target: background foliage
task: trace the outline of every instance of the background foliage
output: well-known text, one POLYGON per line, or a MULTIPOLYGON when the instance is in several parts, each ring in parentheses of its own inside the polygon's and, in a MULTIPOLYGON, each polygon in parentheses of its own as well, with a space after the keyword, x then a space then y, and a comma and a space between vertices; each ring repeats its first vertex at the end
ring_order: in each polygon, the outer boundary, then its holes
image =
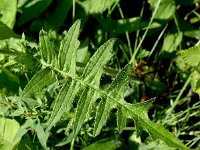
MULTIPOLYGON (((77 101, 73 101, 73 106, 71 111, 63 114, 62 118, 51 130, 49 135, 45 132, 46 126, 45 122, 49 120, 58 95, 62 88, 64 81, 61 75, 57 75, 56 79, 51 73, 39 71, 47 64, 51 65, 57 62, 53 59, 62 48, 60 44, 67 35, 71 26, 77 19, 81 20, 79 36, 80 45, 77 49, 76 56, 76 65, 77 76, 81 76, 86 65, 98 48, 111 38, 117 38, 116 44, 113 48, 113 56, 104 69, 101 76, 100 89, 106 90, 116 76, 118 72, 128 64, 131 64, 130 82, 125 91, 125 102, 132 104, 148 101, 146 100, 156 97, 148 113, 150 119, 157 123, 161 124, 178 138, 187 146, 192 149, 199 149, 200 138, 199 126, 200 128, 199 115, 200 100, 199 102, 200 86, 199 66, 200 60, 200 48, 199 44, 200 34, 199 0, 148 0, 144 1, 128 0, 44 0, 34 0, 30 1, 26 0, 13 0, 11 1, 3 0, 0 4, 0 117, 0 137, 2 140, 0 149, 40 149, 49 147, 51 149, 134 149, 170 149, 162 140, 151 140, 154 138, 149 137, 147 132, 141 131, 139 138, 137 135, 139 130, 131 118, 127 118, 126 123, 126 127, 119 133, 117 127, 116 118, 117 110, 113 109, 106 124, 99 135, 95 137, 92 136, 95 114, 95 103, 90 116, 81 128, 76 138, 68 143, 65 141, 72 129, 69 127, 76 111, 77 101), (40 74, 49 79, 49 83, 44 83, 46 89, 38 88, 38 85, 42 87, 38 82, 33 83, 37 87, 32 89, 28 92, 27 84, 35 74, 40 74), (49 50, 45 55, 45 48, 49 50), (48 41, 45 46, 46 39, 48 41)), ((62 65, 62 54, 58 55, 62 65)), ((75 41, 74 46, 78 46, 79 41, 75 41)), ((68 56, 70 59, 75 57, 68 56)), ((73 71, 68 73, 73 74, 73 71)))

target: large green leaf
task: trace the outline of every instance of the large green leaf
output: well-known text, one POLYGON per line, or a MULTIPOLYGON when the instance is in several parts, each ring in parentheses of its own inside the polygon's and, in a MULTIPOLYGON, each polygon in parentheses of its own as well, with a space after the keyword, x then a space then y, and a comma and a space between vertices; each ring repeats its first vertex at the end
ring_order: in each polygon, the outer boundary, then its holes
POLYGON ((7 0, 1 0, 0 5, 0 21, 1 21, 5 24, 10 28, 12 29, 15 23, 15 19, 17 10, 17 0, 11 0, 13 1, 7 0))
POLYGON ((18 122, 17 121, 13 119, 3 118, 1 116, 0 121, 0 149, 3 150, 10 150, 14 149, 19 142, 20 140, 20 138, 18 138, 14 139, 15 136, 20 126, 18 122))

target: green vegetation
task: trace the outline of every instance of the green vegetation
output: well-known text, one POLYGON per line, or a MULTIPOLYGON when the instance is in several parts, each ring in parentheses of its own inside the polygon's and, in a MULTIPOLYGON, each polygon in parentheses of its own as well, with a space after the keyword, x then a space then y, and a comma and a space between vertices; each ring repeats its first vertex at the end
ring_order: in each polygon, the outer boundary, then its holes
POLYGON ((21 150, 50 149, 64 149, 105 150, 126 149, 147 150, 153 149, 157 150, 164 149, 200 149, 199 114, 200 104, 199 98, 200 94, 200 15, 198 11, 200 7, 199 0, 151 0, 137 2, 133 0, 59 0, 31 0, 15 0, 11 1, 3 0, 0 4, 0 137, 0 150, 6 150, 17 149, 21 150))

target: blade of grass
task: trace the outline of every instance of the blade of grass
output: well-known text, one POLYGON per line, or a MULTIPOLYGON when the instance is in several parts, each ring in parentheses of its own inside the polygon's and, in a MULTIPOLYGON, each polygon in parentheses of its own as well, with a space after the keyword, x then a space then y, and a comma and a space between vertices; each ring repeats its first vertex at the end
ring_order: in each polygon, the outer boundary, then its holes
POLYGON ((141 40, 136 49, 135 49, 130 61, 129 60, 129 64, 134 63, 136 55, 140 48, 145 38, 150 27, 152 23, 156 13, 160 4, 161 0, 158 0, 157 4, 154 11, 149 23, 143 35, 141 40))
POLYGON ((185 83, 178 95, 175 100, 173 104, 168 110, 166 113, 166 115, 164 119, 163 120, 163 124, 165 124, 169 118, 172 112, 178 104, 181 97, 183 93, 186 89, 186 88, 189 84, 191 80, 191 74, 190 74, 185 83))

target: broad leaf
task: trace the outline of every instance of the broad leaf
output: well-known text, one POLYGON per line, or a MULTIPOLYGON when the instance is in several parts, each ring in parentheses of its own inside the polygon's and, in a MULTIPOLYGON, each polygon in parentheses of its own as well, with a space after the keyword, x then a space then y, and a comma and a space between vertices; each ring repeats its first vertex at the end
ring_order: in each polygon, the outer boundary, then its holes
POLYGON ((15 136, 17 132, 19 127, 20 127, 18 122, 16 120, 12 119, 4 118, 0 118, 0 149, 3 150, 8 150, 15 149, 13 148, 17 145, 21 138, 18 138, 14 139, 15 136))
POLYGON ((17 0, 11 0, 13 1, 5 0, 1 0, 0 5, 0 16, 1 14, 0 21, 1 21, 5 24, 10 28, 12 29, 15 23, 15 19, 17 10, 17 0))

